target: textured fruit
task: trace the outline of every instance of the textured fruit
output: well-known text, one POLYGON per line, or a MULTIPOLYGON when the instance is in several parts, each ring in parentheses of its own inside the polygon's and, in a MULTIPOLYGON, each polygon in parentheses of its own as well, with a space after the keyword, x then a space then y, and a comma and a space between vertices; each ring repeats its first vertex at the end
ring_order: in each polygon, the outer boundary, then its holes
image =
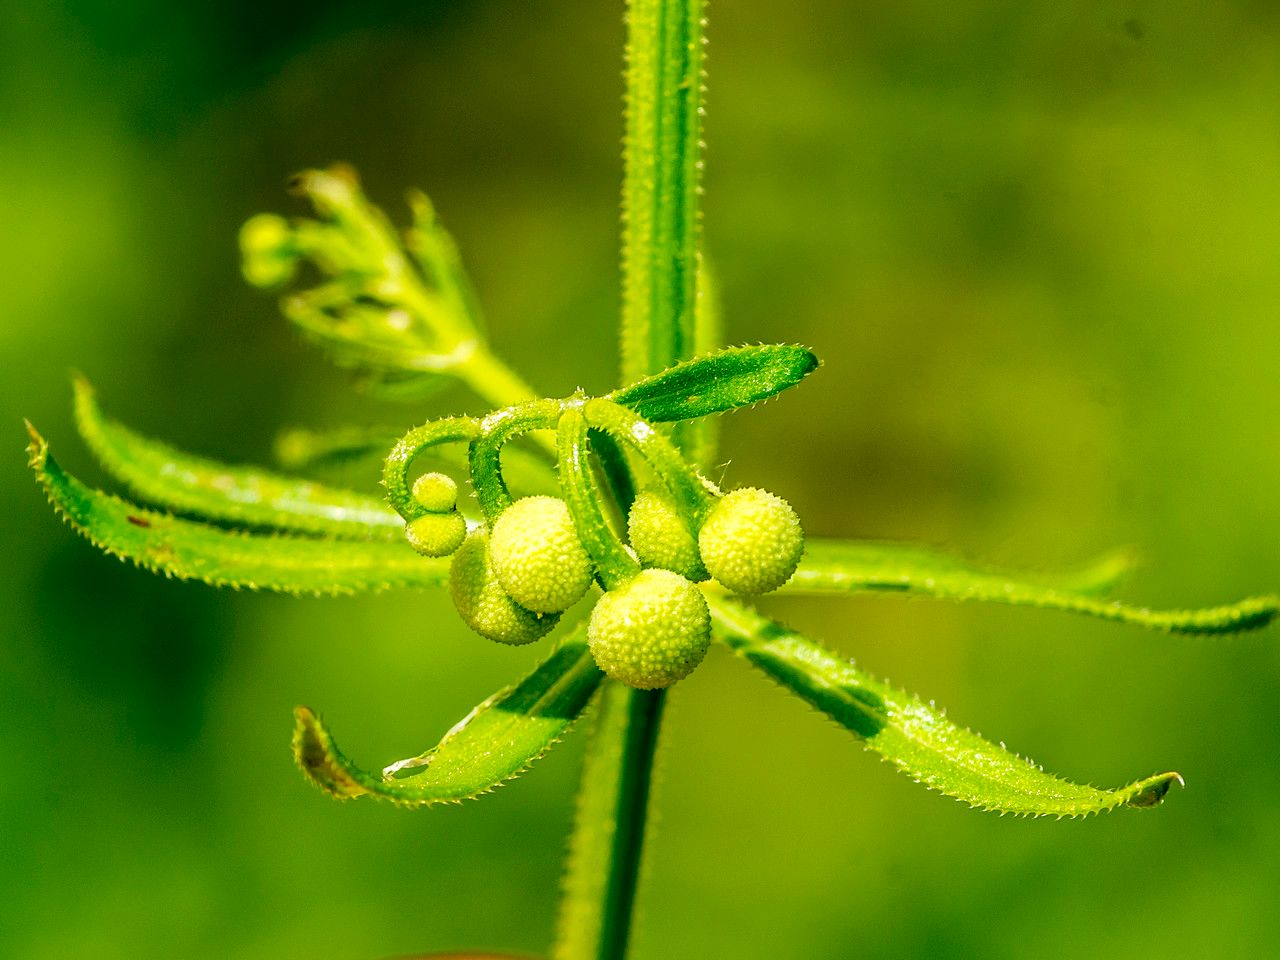
POLYGON ((583 596, 592 582, 595 567, 579 539, 568 507, 562 499, 546 496, 535 496, 521 499, 505 509, 495 522, 490 540, 490 550, 496 576, 508 594, 518 603, 531 610, 542 613, 556 613, 567 609, 583 596))
POLYGON ((708 575, 701 558, 697 542, 682 521, 673 502, 669 497, 653 492, 643 492, 636 497, 628 517, 628 536, 641 563, 645 566, 673 571, 691 580, 705 580, 708 575))
POLYGON ((588 624, 588 645, 598 666, 611 677, 627 685, 641 689, 654 689, 669 686, 689 674, 703 659, 710 643, 710 615, 705 599, 697 587, 681 575, 665 569, 646 569, 621 587, 602 596, 593 610, 588 624))
POLYGON ((703 562, 712 577, 731 592, 747 595, 767 593, 784 584, 793 574, 803 553, 804 537, 797 515, 785 500, 759 488, 744 488, 732 491, 721 498, 708 516, 699 533, 699 546, 703 562))
POLYGON ((558 615, 541 616, 517 604, 504 590, 496 577, 490 560, 489 537, 482 527, 469 535, 454 556, 450 571, 450 590, 454 604, 460 616, 469 627, 486 638, 510 645, 519 645, 535 641, 550 631, 560 619, 558 615))
POLYGON ((414 483, 412 489, 412 498, 426 510, 432 513, 448 513, 455 508, 457 497, 457 484, 450 476, 436 472, 422 474, 414 483))
POLYGON ((467 533, 465 518, 455 512, 448 513, 429 513, 409 522, 405 529, 406 538, 415 551, 428 557, 443 557, 454 553, 462 543, 467 533))

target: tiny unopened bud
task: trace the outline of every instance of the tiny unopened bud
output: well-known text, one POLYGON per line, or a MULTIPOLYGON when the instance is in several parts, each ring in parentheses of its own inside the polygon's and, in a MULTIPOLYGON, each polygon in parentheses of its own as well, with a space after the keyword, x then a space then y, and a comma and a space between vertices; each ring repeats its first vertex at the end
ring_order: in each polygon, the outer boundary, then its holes
POLYGON ((456 505, 458 488, 456 482, 449 476, 435 471, 421 475, 414 483, 412 489, 412 498, 430 513, 444 514, 452 511, 456 505))
POLYGON ((254 286, 265 287, 277 286, 291 280, 295 272, 297 262, 293 244, 293 232, 287 221, 277 215, 264 213, 252 217, 242 226, 239 237, 242 256, 242 272, 248 282, 254 286))
POLYGON ((467 531, 465 518, 455 512, 448 513, 429 513, 415 519, 406 524, 405 531, 406 538, 415 551, 425 556, 437 558, 452 555, 463 542, 467 531))

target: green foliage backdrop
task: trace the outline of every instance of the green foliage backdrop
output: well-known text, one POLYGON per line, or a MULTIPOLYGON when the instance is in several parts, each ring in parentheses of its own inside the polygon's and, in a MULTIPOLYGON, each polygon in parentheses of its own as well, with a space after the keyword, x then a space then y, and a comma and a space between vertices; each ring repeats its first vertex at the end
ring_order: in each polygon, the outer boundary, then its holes
MULTIPOLYGON (((470 262, 498 347, 549 393, 608 390, 615 378, 621 9, 605 3, 218 4, 19 2, 0 6, 0 244, 6 319, 0 325, 0 409, 12 440, 0 470, 0 743, 1 953, 21 958, 358 958, 471 945, 537 952, 548 942, 579 744, 479 804, 417 812, 326 799, 288 761, 292 706, 319 705, 371 764, 414 753, 540 653, 498 648, 467 633, 439 594, 300 601, 163 582, 98 554, 55 522, 24 468, 22 414, 41 424, 70 469, 97 478, 71 427, 69 368, 83 369, 113 413, 146 433, 222 459, 267 461, 278 424, 409 424, 473 401, 456 391, 420 408, 389 408, 358 397, 238 276, 234 232, 250 213, 279 207, 287 173, 340 158, 358 165, 373 198, 393 209, 407 186, 427 188, 470 262)), ((1280 586, 1280 106, 1280 13, 1260 3, 859 3, 813 0, 791 7, 741 0, 712 9, 706 227, 731 339, 806 342, 826 366, 785 400, 725 424, 726 481, 758 483, 789 498, 814 533, 923 539, 1019 567, 1070 565, 1119 542, 1139 545, 1148 562, 1124 595, 1164 607, 1221 602, 1280 586)), ((1189 784, 1157 811, 1063 823, 992 818, 920 790, 719 650, 671 698, 637 957, 1058 958, 1172 947, 1189 956, 1256 958, 1280 937, 1274 864, 1280 860, 1280 660, 1275 632, 1209 640, 1160 636, 1053 613, 867 600, 778 600, 768 609, 1066 777, 1115 784, 1142 770, 1180 769, 1189 784)))

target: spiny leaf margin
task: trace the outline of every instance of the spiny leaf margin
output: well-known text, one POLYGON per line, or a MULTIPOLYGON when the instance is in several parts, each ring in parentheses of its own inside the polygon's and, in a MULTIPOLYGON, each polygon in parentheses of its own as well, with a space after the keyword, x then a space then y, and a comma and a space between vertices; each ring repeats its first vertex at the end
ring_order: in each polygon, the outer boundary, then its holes
POLYGON ((138 433, 105 416, 97 400, 92 385, 78 374, 73 379, 76 421, 82 437, 106 470, 130 488, 140 498, 165 508, 199 517, 253 527, 270 528, 353 539, 398 539, 403 536, 403 520, 377 498, 255 468, 228 465, 189 454, 138 433))
POLYGON ((1280 598, 1270 595, 1247 598, 1234 604, 1188 610, 1154 610, 1089 595, 1110 586, 1108 572, 1123 573, 1122 554, 1108 555, 1082 571, 1059 578, 1039 574, 1011 573, 911 545, 872 541, 810 539, 798 570, 779 593, 806 595, 848 594, 867 591, 894 592, 961 601, 981 601, 1068 611, 1172 633, 1211 634, 1235 632, 1264 627, 1280 613, 1280 598))
POLYGON ((614 392, 609 399, 628 407, 650 422, 673 422, 700 418, 764 401, 797 384, 818 367, 818 358, 805 347, 786 344, 759 345, 724 348, 680 363, 614 392))
POLYGON ((342 800, 369 795, 411 808, 476 798, 519 776, 558 742, 585 708, 603 678, 586 647, 583 626, 516 686, 502 689, 478 705, 433 748, 416 757, 390 765, 381 776, 361 769, 342 755, 327 728, 309 707, 295 709, 294 756, 305 776, 328 794, 342 800), (398 771, 422 767, 420 772, 397 778, 398 771))
POLYGON ((48 444, 28 421, 30 465, 56 513, 76 531, 104 552, 170 578, 201 581, 212 586, 274 591, 293 595, 336 596, 396 588, 442 586, 448 581, 448 561, 419 557, 404 543, 346 541, 322 538, 256 534, 225 529, 151 510, 88 487, 62 469, 50 453, 48 444))
POLYGON ((1184 782, 1177 772, 1161 773, 1110 791, 1073 783, 1043 772, 1042 768, 947 720, 942 712, 874 678, 810 640, 733 601, 713 596, 710 600, 716 636, 747 661, 860 738, 865 746, 924 786, 986 811, 1023 816, 1079 817, 1123 807, 1145 808, 1159 805, 1173 784, 1184 782))

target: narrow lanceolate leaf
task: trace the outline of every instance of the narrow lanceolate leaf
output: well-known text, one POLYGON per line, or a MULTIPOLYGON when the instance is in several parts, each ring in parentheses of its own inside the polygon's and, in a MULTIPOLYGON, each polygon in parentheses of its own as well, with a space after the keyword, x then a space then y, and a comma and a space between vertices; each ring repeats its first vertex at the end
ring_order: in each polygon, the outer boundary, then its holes
POLYGON ((295 712, 294 754, 302 770, 315 784, 338 799, 371 795, 409 806, 458 801, 483 794, 517 776, 558 742, 585 707, 603 676, 595 665, 582 637, 585 628, 570 638, 514 688, 506 688, 478 705, 470 714, 445 734, 439 744, 420 756, 394 763, 377 775, 355 766, 339 751, 327 729, 310 709, 299 707, 295 712))
POLYGON ((395 512, 375 498, 258 469, 230 466, 188 454, 140 435, 103 415, 90 384, 78 376, 75 380, 75 408, 78 425, 85 440, 106 469, 142 499, 175 511, 231 523, 355 539, 401 539, 404 522, 395 512))
POLYGON ((890 543, 813 539, 806 543, 806 554, 794 576, 779 592, 795 594, 845 594, 868 591, 897 592, 955 600, 975 600, 1070 611, 1169 632, 1203 634, 1232 632, 1266 626, 1280 611, 1280 598, 1269 596, 1249 598, 1235 604, 1188 610, 1152 610, 1089 595, 1104 591, 1127 567, 1122 554, 1108 555, 1084 570, 1058 578, 1037 575, 1007 573, 922 548, 890 543))
POLYGON ((1138 808, 1157 806, 1174 783, 1182 784, 1181 776, 1172 772, 1151 776, 1115 790, 1104 790, 1063 780, 948 720, 941 711, 872 677, 809 640, 733 601, 716 598, 711 604, 717 635, 746 660, 862 739, 865 745, 920 783, 978 808, 1021 815, 1083 816, 1125 806, 1138 808))
POLYGON ((651 422, 670 422, 698 418, 752 404, 769 398, 798 383, 818 366, 818 358, 805 348, 793 345, 759 345, 723 349, 676 365, 615 392, 611 399, 632 409, 651 422))
POLYGON ((30 463, 55 509, 71 527, 103 551, 169 577, 202 581, 212 585, 310 595, 339 595, 401 587, 439 586, 447 582, 448 561, 423 558, 403 543, 240 533, 150 510, 87 487, 65 472, 49 453, 47 444, 31 427, 30 463))

